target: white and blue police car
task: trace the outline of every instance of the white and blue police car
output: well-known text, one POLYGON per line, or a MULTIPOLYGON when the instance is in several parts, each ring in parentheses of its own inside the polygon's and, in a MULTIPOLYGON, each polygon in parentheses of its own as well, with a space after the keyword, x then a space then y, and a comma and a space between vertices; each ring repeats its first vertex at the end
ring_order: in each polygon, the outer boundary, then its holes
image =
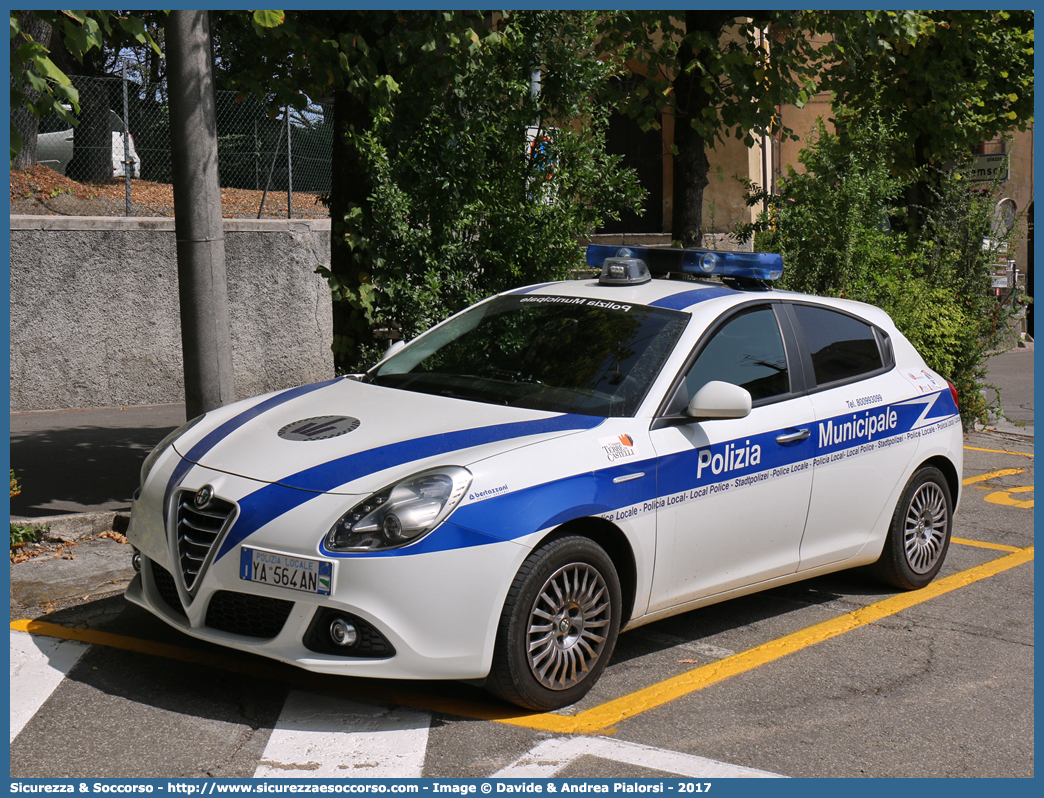
POLYGON ((238 402, 191 421, 164 440, 145 460, 128 530, 139 568, 127 598, 189 635, 324 673, 387 678, 477 680, 503 699, 537 711, 563 707, 583 697, 608 664, 619 632, 704 605, 842 569, 868 565, 898 589, 922 588, 937 575, 946 554, 961 484, 962 434, 955 389, 930 369, 882 310, 855 302, 770 290, 783 265, 778 255, 591 246, 587 255, 601 277, 527 287, 494 296, 442 322, 366 372, 238 402))

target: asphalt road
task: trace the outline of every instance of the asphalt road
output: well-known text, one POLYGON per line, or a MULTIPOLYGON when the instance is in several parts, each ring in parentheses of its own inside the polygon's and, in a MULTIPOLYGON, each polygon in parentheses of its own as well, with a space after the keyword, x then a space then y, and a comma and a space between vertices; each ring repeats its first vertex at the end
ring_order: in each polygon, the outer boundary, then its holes
MULTIPOLYGON (((974 434, 966 438, 965 492, 945 568, 932 587, 897 595, 856 572, 840 573, 699 610, 626 633, 601 681, 581 703, 557 714, 525 714, 497 702, 475 687, 450 683, 396 683, 322 677, 194 641, 169 629, 113 592, 42 606, 12 606, 12 712, 11 777, 139 777, 364 776, 487 777, 497 774, 589 777, 775 775, 794 777, 1031 777, 1033 773, 1033 439, 999 432, 974 434), (54 634, 79 637, 84 642, 58 642, 54 634)), ((122 554, 118 543, 103 541, 116 559, 122 554)))

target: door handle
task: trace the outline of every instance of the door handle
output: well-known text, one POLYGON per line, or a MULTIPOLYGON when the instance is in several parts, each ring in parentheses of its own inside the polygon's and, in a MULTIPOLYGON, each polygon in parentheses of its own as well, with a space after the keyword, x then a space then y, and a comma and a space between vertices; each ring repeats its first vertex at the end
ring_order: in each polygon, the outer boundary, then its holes
POLYGON ((810 429, 804 428, 792 433, 785 433, 776 437, 776 442, 781 445, 786 446, 795 444, 805 440, 810 436, 810 429))

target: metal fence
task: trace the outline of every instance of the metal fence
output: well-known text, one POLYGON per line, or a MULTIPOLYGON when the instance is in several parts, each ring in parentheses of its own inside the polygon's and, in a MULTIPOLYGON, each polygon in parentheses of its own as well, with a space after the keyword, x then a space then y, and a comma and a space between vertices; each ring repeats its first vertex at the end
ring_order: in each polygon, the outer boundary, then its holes
MULTIPOLYGON (((41 119, 36 160, 66 178, 44 186, 44 176, 37 179, 35 185, 12 190, 12 213, 66 213, 149 216, 173 216, 169 106, 165 84, 140 84, 126 79, 73 77, 81 99, 80 125, 73 130, 55 115, 41 119), (122 133, 129 129, 129 146, 122 133)), ((318 197, 329 193, 331 177, 332 103, 314 103, 304 110, 285 109, 271 119, 263 102, 251 96, 221 90, 216 93, 219 174, 224 217, 313 218, 328 215, 318 197)))

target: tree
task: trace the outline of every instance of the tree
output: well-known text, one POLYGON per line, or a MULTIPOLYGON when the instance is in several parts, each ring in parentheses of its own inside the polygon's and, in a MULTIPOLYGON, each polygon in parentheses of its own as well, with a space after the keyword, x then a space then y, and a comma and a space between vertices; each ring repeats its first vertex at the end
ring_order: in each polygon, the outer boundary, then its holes
POLYGON ((288 104, 301 108, 311 97, 334 96, 331 265, 325 272, 334 294, 334 361, 341 372, 369 366, 379 351, 373 328, 405 339, 479 296, 535 280, 554 278, 583 263, 576 237, 622 204, 637 202, 635 177, 604 153, 605 108, 593 101, 612 68, 595 59, 595 15, 587 12, 532 12, 486 15, 468 12, 289 12, 283 25, 254 39, 231 38, 220 46, 251 53, 252 70, 230 78, 241 90, 268 95, 274 109, 288 104), (539 92, 530 90, 534 69, 542 73, 539 92))
POLYGON ((815 52, 803 29, 804 12, 764 11, 688 11, 678 17, 667 11, 630 11, 605 15, 602 25, 603 48, 629 69, 630 77, 611 98, 646 129, 658 128, 661 113, 674 116, 674 180, 672 236, 684 246, 700 245, 703 233, 702 206, 710 166, 706 151, 732 135, 752 147, 756 136, 789 131, 780 125, 778 107, 783 104, 803 105, 814 92, 815 52))
POLYGON ((973 146, 1011 130, 1024 131, 1033 118, 1033 11, 950 10, 925 12, 839 11, 824 13, 814 22, 819 31, 832 34, 833 41, 825 47, 821 87, 834 93, 834 105, 859 117, 873 111, 893 121, 895 136, 887 142, 884 155, 893 172, 904 176, 919 176, 927 166, 939 166, 969 154, 973 146))
POLYGON ((877 114, 893 123, 893 133, 876 156, 883 159, 893 174, 908 178, 907 204, 912 228, 920 224, 922 206, 931 201, 931 186, 939 183, 944 165, 960 161, 978 145, 1011 130, 1024 131, 1033 119, 1033 11, 950 10, 946 11, 837 11, 812 14, 812 28, 831 35, 831 42, 823 50, 821 87, 832 92, 842 146, 854 147, 847 132, 850 121, 877 114))
POLYGON ((108 115, 109 103, 106 97, 82 98, 69 75, 76 64, 89 74, 98 72, 105 53, 117 50, 125 44, 147 45, 159 52, 159 48, 146 30, 141 16, 123 16, 110 11, 10 11, 11 53, 11 167, 25 169, 35 163, 35 145, 39 118, 52 111, 72 127, 80 126, 80 110, 85 112, 83 130, 77 138, 77 147, 100 155, 86 169, 86 176, 104 180, 111 177, 111 139, 108 115))
POLYGON ((990 291, 992 266, 1008 240, 984 247, 984 240, 993 240, 991 192, 971 191, 958 168, 942 174, 932 188, 933 202, 923 213, 920 225, 907 231, 887 228, 881 221, 897 213, 913 177, 893 175, 882 154, 896 135, 893 124, 872 109, 868 116, 850 120, 844 140, 820 122, 816 136, 800 154, 803 172, 791 168, 777 196, 750 185, 749 205, 767 203, 769 210, 754 223, 736 231, 741 239, 756 234, 755 249, 782 253, 786 265, 779 288, 866 302, 884 309, 932 368, 956 385, 964 426, 986 421, 992 409, 986 398, 986 365, 989 354, 999 345, 1015 307, 998 303, 990 291))

